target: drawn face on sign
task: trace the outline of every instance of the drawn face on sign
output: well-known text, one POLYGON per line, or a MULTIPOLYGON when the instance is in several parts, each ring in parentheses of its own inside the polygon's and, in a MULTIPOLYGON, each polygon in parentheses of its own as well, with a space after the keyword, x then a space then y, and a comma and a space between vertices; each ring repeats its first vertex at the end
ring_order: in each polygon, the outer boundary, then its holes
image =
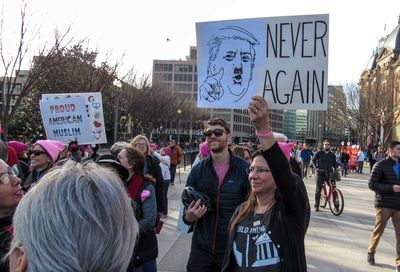
POLYGON ((225 90, 229 90, 230 93, 239 97, 247 90, 252 76, 253 63, 252 56, 252 47, 246 40, 232 39, 222 40, 214 65, 212 66, 215 72, 218 72, 222 69, 221 83, 225 90))
POLYGON ((237 102, 245 95, 249 87, 252 77, 255 59, 256 56, 254 46, 259 44, 256 38, 249 32, 243 28, 236 26, 232 26, 220 29, 209 39, 208 45, 209 47, 209 57, 208 62, 207 77, 204 82, 200 85, 199 91, 200 97, 210 102, 221 100, 224 96, 224 102, 237 102))

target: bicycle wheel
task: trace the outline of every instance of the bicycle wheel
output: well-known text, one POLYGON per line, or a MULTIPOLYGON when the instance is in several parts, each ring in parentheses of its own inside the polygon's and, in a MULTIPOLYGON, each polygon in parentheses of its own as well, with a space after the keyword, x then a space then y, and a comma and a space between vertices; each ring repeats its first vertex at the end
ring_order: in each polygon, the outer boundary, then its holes
POLYGON ((332 213, 337 216, 338 216, 343 212, 344 206, 344 198, 342 192, 338 189, 334 189, 329 197, 329 208, 332 213))

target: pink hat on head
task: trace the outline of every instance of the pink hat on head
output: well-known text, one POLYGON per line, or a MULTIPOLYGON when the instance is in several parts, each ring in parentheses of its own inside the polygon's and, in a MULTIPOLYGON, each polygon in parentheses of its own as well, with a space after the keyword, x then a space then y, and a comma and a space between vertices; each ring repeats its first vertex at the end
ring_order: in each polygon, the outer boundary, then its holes
POLYGON ((200 144, 199 147, 200 152, 204 157, 205 155, 205 157, 210 155, 210 148, 209 150, 208 143, 206 142, 204 142, 200 144))
POLYGON ((17 141, 9 141, 7 144, 13 148, 14 148, 17 153, 17 154, 21 154, 22 153, 26 150, 27 146, 27 145, 21 142, 17 141))
POLYGON ((55 163, 57 159, 59 155, 59 153, 63 150, 63 146, 62 149, 61 149, 59 144, 53 142, 57 142, 58 141, 46 140, 38 140, 35 144, 35 145, 37 144, 41 146, 49 155, 51 158, 54 164, 54 161, 55 163))
POLYGON ((150 145, 152 149, 157 149, 158 145, 157 147, 157 144, 153 143, 151 144, 150 145))
POLYGON ((51 142, 55 144, 61 151, 64 150, 64 149, 66 145, 63 143, 59 141, 53 140, 48 140, 51 142))
POLYGON ((166 155, 170 156, 172 152, 172 151, 170 147, 165 147, 164 149, 165 155, 166 155))
POLYGON ((279 147, 280 147, 284 154, 287 158, 288 160, 290 159, 290 155, 291 151, 293 148, 295 143, 293 142, 288 143, 282 142, 278 142, 279 147))

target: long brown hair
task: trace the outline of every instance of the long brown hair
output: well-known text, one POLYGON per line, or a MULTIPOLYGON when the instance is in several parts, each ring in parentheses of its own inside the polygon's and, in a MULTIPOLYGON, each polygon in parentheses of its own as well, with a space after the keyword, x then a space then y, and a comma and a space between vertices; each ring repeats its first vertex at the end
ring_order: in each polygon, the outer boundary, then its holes
MULTIPOLYGON (((254 213, 257 202, 257 199, 255 194, 251 191, 247 200, 242 204, 240 209, 236 217, 232 219, 229 225, 228 229, 231 234, 235 229, 236 225, 245 218, 254 213)), ((258 156, 262 156, 262 151, 258 150, 252 154, 251 158, 253 159, 258 156)))
POLYGON ((232 219, 228 227, 229 232, 231 233, 236 230, 235 229, 238 223, 250 215, 253 214, 256 206, 257 200, 255 194, 251 192, 248 198, 242 205, 236 217, 232 219))
POLYGON ((145 160, 145 156, 140 152, 133 147, 129 145, 123 149, 127 152, 126 153, 128 164, 132 166, 132 169, 135 175, 138 175, 142 177, 146 180, 150 182, 155 183, 155 179, 150 175, 146 174, 144 174, 145 160))

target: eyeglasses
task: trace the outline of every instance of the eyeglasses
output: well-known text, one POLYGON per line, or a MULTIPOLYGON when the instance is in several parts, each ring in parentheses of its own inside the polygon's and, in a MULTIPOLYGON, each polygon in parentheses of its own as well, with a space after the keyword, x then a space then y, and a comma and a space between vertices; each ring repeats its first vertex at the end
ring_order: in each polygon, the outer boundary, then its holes
POLYGON ((137 143, 133 146, 138 147, 145 147, 148 145, 145 143, 137 143))
POLYGON ((36 156, 40 156, 42 154, 47 154, 47 152, 39 150, 30 150, 29 152, 29 156, 33 155, 32 154, 36 156))
POLYGON ((208 130, 204 132, 204 136, 208 138, 212 136, 213 133, 216 137, 219 137, 223 135, 225 131, 222 129, 216 129, 214 130, 208 130))
POLYGON ((265 174, 271 172, 269 169, 263 168, 253 168, 251 167, 247 169, 247 173, 250 174, 251 174, 255 173, 260 175, 265 174))
POLYGON ((0 173, 0 182, 5 185, 6 185, 10 184, 12 176, 13 177, 17 177, 19 175, 19 171, 17 166, 15 164, 9 171, 4 173, 0 173))

